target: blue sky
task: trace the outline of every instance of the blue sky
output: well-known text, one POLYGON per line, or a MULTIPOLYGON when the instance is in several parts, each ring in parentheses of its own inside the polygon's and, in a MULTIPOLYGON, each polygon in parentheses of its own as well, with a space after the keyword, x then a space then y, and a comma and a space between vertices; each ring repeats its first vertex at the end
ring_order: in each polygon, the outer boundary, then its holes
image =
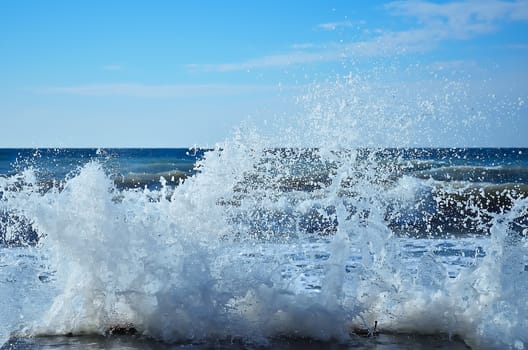
MULTIPOLYGON (((164 1, 114 0, 108 1, 6 0, 0 2, 0 147, 162 147, 211 146, 227 137, 240 122, 249 119, 259 121, 303 110, 293 101, 313 84, 329 84, 334 76, 359 75, 367 84, 371 75, 377 83, 416 89, 433 96, 440 82, 463 79, 472 98, 462 103, 474 103, 486 117, 487 130, 480 135, 471 129, 444 143, 466 146, 528 146, 528 47, 528 1, 345 1, 164 1)), ((462 118, 466 109, 452 108, 453 118, 462 118)), ((426 140, 417 140, 416 144, 428 145, 426 140)))

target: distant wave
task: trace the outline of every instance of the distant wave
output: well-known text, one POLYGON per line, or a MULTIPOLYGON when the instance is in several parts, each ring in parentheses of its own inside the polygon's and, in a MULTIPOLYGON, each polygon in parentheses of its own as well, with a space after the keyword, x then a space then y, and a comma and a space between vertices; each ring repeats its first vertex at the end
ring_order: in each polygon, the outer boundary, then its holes
POLYGON ((462 181, 475 182, 498 183, 528 183, 528 168, 520 167, 494 167, 472 166, 451 166, 415 172, 412 175, 423 179, 427 179, 431 178, 438 181, 462 181))
POLYGON ((184 172, 180 170, 173 170, 169 171, 156 173, 131 173, 124 175, 119 175, 113 176, 114 184, 119 188, 139 188, 147 186, 148 187, 160 185, 160 179, 163 178, 167 185, 177 185, 188 177, 189 173, 184 172))

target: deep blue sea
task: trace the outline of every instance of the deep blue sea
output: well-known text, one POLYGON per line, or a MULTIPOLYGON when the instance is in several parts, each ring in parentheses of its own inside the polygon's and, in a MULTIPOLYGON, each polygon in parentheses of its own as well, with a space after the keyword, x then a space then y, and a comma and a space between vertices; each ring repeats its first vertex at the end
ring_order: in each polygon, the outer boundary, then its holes
POLYGON ((346 348, 505 348, 524 349, 528 347, 528 198, 528 148, 283 148, 227 143, 213 149, 0 149, 0 343, 3 349, 94 348, 253 348, 262 347, 291 349, 346 348))

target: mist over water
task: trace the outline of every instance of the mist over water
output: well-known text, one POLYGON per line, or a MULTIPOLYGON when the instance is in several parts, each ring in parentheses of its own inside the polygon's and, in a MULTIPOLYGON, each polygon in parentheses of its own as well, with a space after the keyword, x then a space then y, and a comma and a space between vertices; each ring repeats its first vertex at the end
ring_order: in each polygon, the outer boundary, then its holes
POLYGON ((159 175, 158 184, 120 185, 104 157, 84 161, 57 184, 45 185, 39 178, 39 165, 0 178, 0 211, 4 214, 3 229, 14 233, 23 220, 38 236, 36 246, 1 247, 2 302, 1 341, 11 336, 106 334, 114 326, 133 327, 139 334, 166 342, 191 342, 235 338, 265 346, 274 336, 299 337, 347 342, 355 337, 353 329, 372 330, 376 321, 380 332, 457 335, 473 348, 527 348, 528 299, 523 292, 528 288, 527 198, 522 170, 528 163, 522 150, 469 150, 413 149, 407 147, 441 145, 443 136, 456 137, 458 128, 482 128, 482 113, 463 103, 466 94, 461 83, 447 82, 442 89, 413 96, 410 91, 366 84, 365 79, 351 76, 313 87, 299 101, 304 113, 277 122, 274 132, 245 124, 196 162, 194 173, 177 182, 162 175, 171 169, 152 169, 150 173, 159 175), (501 174, 484 178, 489 167, 501 174), (453 179, 453 169, 457 167, 460 179, 453 179))

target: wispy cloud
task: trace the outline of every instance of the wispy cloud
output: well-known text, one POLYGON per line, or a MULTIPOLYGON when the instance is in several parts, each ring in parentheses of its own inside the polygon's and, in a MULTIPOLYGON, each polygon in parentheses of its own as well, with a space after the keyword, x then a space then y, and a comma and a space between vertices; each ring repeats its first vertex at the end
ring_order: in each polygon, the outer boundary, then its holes
POLYGON ((260 68, 282 67, 294 65, 331 61, 335 60, 339 56, 343 57, 344 53, 337 51, 321 51, 315 52, 295 51, 282 54, 271 55, 240 62, 220 64, 193 64, 187 65, 187 68, 194 70, 206 71, 227 72, 249 70, 260 68))
POLYGON ((440 17, 446 19, 451 23, 484 22, 490 22, 503 19, 512 21, 523 20, 528 20, 528 3, 524 0, 505 1, 503 0, 490 0, 484 1, 470 0, 441 3, 436 3, 420 0, 404 0, 391 2, 384 6, 390 10, 395 11, 396 14, 417 17, 426 22, 431 19, 440 17))
POLYGON ((320 45, 313 43, 302 43, 298 44, 295 44, 291 45, 291 48, 295 50, 312 49, 316 48, 320 48, 320 45))
POLYGON ((200 84, 188 85, 184 84, 178 85, 151 85, 122 83, 123 84, 93 84, 70 86, 49 86, 33 89, 34 92, 41 94, 59 94, 85 96, 122 96, 148 98, 172 98, 185 97, 238 95, 255 92, 270 91, 277 88, 273 86, 247 85, 209 84, 200 84))
POLYGON ((187 69, 208 72, 229 72, 251 70, 265 68, 276 68, 307 64, 311 64, 329 62, 337 62, 352 57, 370 57, 381 56, 391 54, 400 54, 424 51, 430 49, 432 43, 427 39, 431 39, 431 33, 421 30, 414 30, 402 32, 387 32, 382 34, 371 40, 359 41, 351 43, 328 43, 324 45, 317 45, 313 44, 299 47, 299 49, 293 51, 246 60, 245 61, 215 64, 191 64, 187 65, 187 69))
POLYGON ((122 65, 114 64, 103 65, 102 69, 108 71, 120 71, 124 70, 124 67, 122 65))
MULTIPOLYGON (((383 7, 390 15, 413 18, 418 21, 419 27, 407 30, 395 31, 375 31, 370 39, 346 43, 306 44, 300 44, 292 45, 292 51, 236 62, 213 64, 188 64, 188 68, 193 70, 225 72, 249 70, 263 68, 273 68, 324 62, 337 62, 349 57, 374 57, 390 55, 397 55, 429 51, 435 49, 440 43, 450 40, 467 40, 477 36, 497 31, 504 22, 528 21, 528 0, 509 1, 499 0, 492 0, 482 1, 472 0, 443 3, 436 3, 418 0, 403 0, 389 3, 383 7)), ((323 30, 334 30, 340 27, 346 27, 354 25, 349 21, 324 23, 317 26, 323 30)))
POLYGON ((395 1, 388 4, 384 7, 390 12, 395 15, 417 18, 422 25, 427 29, 442 32, 442 39, 467 39, 481 34, 485 34, 497 30, 500 22, 505 21, 524 21, 528 20, 528 1, 524 0, 510 1, 493 0, 483 1, 476 1, 472 0, 446 3, 435 3, 417 0, 406 0, 404 1, 395 1))
POLYGON ((318 25, 317 26, 318 29, 329 31, 333 31, 339 28, 342 28, 353 27, 353 23, 350 21, 340 21, 338 22, 334 22, 322 23, 318 25))
POLYGON ((434 71, 456 71, 474 69, 478 68, 477 62, 470 60, 453 60, 449 61, 435 61, 428 66, 434 71))
POLYGON ((519 50, 527 50, 528 48, 528 44, 520 43, 516 44, 512 44, 506 45, 504 47, 508 49, 519 50))

